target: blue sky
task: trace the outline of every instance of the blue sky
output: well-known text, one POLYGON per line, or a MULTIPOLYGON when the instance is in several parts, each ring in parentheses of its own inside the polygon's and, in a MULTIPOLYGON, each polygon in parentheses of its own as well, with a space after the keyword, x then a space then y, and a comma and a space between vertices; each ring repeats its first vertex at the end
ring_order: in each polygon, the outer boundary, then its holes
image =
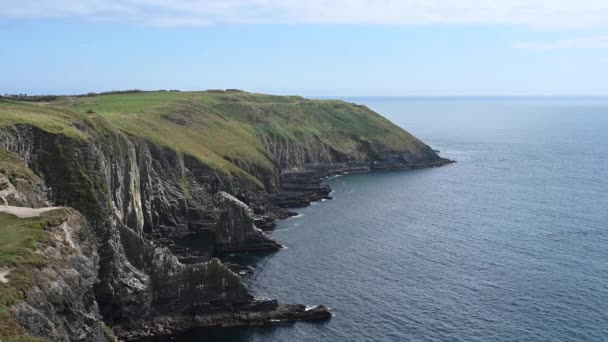
POLYGON ((384 95, 608 95, 608 20, 608 1, 506 0, 497 5, 487 1, 444 0, 410 1, 376 0, 311 0, 304 5, 302 1, 240 0, 209 1, 195 0, 174 1, 164 0, 84 0, 26 1, 0 0, 0 32, 2 36, 0 51, 0 93, 68 94, 121 89, 167 89, 200 90, 214 88, 236 88, 258 92, 315 96, 384 95))

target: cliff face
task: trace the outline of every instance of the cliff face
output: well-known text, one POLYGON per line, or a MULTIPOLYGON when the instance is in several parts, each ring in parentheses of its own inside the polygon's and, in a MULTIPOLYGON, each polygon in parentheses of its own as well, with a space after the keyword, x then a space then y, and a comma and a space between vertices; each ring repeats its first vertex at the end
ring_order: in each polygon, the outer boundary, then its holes
POLYGON ((181 98, 173 107, 156 107, 145 117, 125 116, 114 123, 96 113, 81 114, 48 107, 10 104, 4 118, 0 100, 0 147, 15 154, 24 164, 19 177, 0 159, 0 200, 5 204, 33 207, 53 205, 75 208, 86 219, 86 223, 75 211, 60 241, 70 241, 69 235, 82 236, 71 246, 73 253, 62 257, 69 266, 65 271, 50 270, 45 281, 54 283, 46 290, 32 291, 15 310, 20 322, 28 333, 54 340, 98 340, 108 337, 101 333, 102 321, 117 328, 123 337, 134 338, 161 333, 189 325, 232 325, 265 324, 282 320, 328 318, 329 311, 322 307, 313 310, 253 298, 236 274, 214 257, 236 252, 277 250, 282 247, 257 227, 271 228, 273 220, 290 215, 283 207, 302 206, 329 195, 329 188, 321 184, 321 179, 331 173, 437 166, 448 161, 438 157, 427 145, 395 128, 366 108, 333 103, 329 107, 297 98, 289 98, 276 107, 248 94, 233 98, 230 93, 202 99, 181 98), (218 141, 199 137, 206 134, 213 135, 226 129, 242 139, 231 144, 230 136, 220 136, 218 141), (8 115, 18 110, 24 116, 31 111, 43 111, 34 123, 8 115), (173 133, 174 145, 147 131, 173 133), (303 130, 289 120, 296 118, 310 123, 309 130, 303 130), (142 132, 127 123, 134 119, 147 129, 142 132), (367 123, 362 126, 352 120, 353 116, 367 123), (306 116, 320 112, 312 120, 306 116), (282 110, 296 114, 284 116, 282 110), (188 241, 198 241, 195 247, 188 241), (205 125, 214 123, 213 129, 205 125))
POLYGON ((283 137, 274 136, 269 134, 263 134, 262 139, 264 146, 272 155, 278 166, 281 170, 285 170, 304 167, 305 165, 332 162, 338 162, 348 160, 349 157, 355 159, 364 159, 368 157, 362 151, 349 156, 341 153, 316 138, 306 139, 300 142, 293 141, 283 137))
POLYGON ((10 340, 16 335, 26 335, 43 337, 51 341, 110 341, 114 337, 105 325, 99 312, 93 289, 98 274, 99 260, 95 235, 85 218, 75 210, 66 208, 46 207, 48 190, 38 177, 33 177, 21 162, 11 158, 8 173, 6 163, 0 161, 0 168, 5 172, 0 175, 4 189, 2 195, 6 205, 0 205, 0 222, 3 241, 8 247, 1 243, 0 280, 0 310, 5 312, 0 318, 0 340, 10 340))
POLYGON ((32 170, 46 180, 52 203, 76 208, 90 220, 99 244, 100 266, 95 291, 102 315, 111 323, 163 313, 185 312, 197 305, 196 297, 205 302, 226 298, 244 300, 251 299, 237 276, 220 264, 211 273, 207 264, 182 265, 168 249, 155 246, 153 238, 166 238, 194 232, 199 226, 189 231, 189 224, 214 213, 213 187, 231 186, 229 180, 219 178, 202 165, 194 163, 181 155, 118 133, 109 134, 104 141, 80 141, 60 135, 50 134, 33 126, 24 125, 11 127, 0 132, 0 146, 21 156, 32 170))
POLYGON ((375 162, 379 165, 390 164, 399 165, 404 168, 422 164, 441 164, 442 160, 430 147, 418 141, 414 141, 414 148, 399 150, 376 150, 368 141, 355 139, 353 143, 353 149, 346 153, 335 149, 329 144, 317 138, 291 140, 283 137, 279 137, 264 133, 261 138, 265 148, 271 153, 280 170, 301 170, 313 165, 369 163, 375 162))
POLYGON ((217 221, 215 229, 215 235, 218 252, 222 254, 244 251, 272 251, 280 249, 281 245, 269 237, 261 230, 255 226, 253 212, 249 206, 228 193, 221 191, 214 196, 216 207, 221 208, 221 213, 217 221))
POLYGON ((37 249, 46 260, 47 266, 41 269, 34 275, 35 285, 28 290, 24 301, 18 303, 10 309, 27 335, 43 337, 51 341, 106 341, 111 339, 99 313, 92 287, 97 280, 98 258, 94 236, 85 219, 79 213, 69 210, 66 214, 65 221, 58 225, 46 227, 46 231, 50 233, 51 239, 37 249))

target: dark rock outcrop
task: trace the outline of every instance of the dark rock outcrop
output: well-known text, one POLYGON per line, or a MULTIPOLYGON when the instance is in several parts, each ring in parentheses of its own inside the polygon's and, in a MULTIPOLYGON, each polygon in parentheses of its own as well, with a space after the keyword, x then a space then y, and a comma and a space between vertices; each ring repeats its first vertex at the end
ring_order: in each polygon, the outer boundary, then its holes
POLYGON ((255 226, 255 221, 252 210, 244 203, 228 193, 221 191, 214 196, 216 207, 220 208, 221 212, 215 228, 217 252, 221 254, 234 253, 246 251, 272 251, 280 249, 281 245, 269 237, 255 226))
POLYGON ((259 299, 245 304, 233 303, 229 309, 222 307, 222 303, 216 303, 216 309, 211 304, 207 312, 185 317, 181 316, 157 318, 119 327, 116 330, 118 336, 127 340, 144 341, 149 337, 158 336, 174 336, 194 327, 198 328, 217 327, 269 326, 287 325, 297 321, 324 321, 330 319, 332 315, 330 309, 324 306, 307 307, 303 305, 280 304, 275 300, 259 299))
POLYGON ((295 170, 285 171, 281 173, 281 185, 279 190, 271 196, 272 203, 277 206, 284 208, 297 208, 309 206, 313 202, 325 199, 330 199, 331 190, 329 186, 323 183, 323 180, 330 176, 354 173, 377 172, 403 170, 422 168, 437 167, 453 162, 449 160, 441 158, 432 158, 428 160, 422 160, 417 163, 409 163, 403 156, 397 155, 388 155, 378 159, 367 161, 355 161, 339 163, 327 163, 311 164, 295 170))

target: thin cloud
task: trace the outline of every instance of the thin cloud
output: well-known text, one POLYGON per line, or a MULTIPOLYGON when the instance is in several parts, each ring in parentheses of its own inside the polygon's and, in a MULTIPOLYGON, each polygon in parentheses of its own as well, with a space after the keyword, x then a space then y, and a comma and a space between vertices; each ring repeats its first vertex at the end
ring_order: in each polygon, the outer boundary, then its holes
POLYGON ((563 40, 551 42, 537 43, 517 43, 512 46, 517 49, 538 50, 547 50, 570 49, 608 49, 608 35, 606 36, 597 36, 563 40))
POLYGON ((504 0, 500 1, 482 0, 259 0, 36 0, 0 0, 0 17, 23 18, 58 17, 75 18, 94 21, 103 20, 162 26, 191 26, 221 24, 372 24, 395 25, 459 24, 503 24, 561 28, 568 27, 608 27, 608 0, 504 0))

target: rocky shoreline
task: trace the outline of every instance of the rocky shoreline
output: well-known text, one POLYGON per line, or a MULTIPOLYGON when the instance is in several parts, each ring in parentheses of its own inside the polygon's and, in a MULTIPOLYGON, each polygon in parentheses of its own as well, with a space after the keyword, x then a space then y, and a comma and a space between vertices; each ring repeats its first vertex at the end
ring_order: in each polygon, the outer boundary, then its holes
POLYGON ((192 328, 228 328, 250 326, 278 326, 289 325, 297 321, 315 322, 328 320, 332 317, 330 309, 324 306, 307 307, 302 305, 279 304, 276 300, 264 299, 256 299, 255 301, 239 306, 234 304, 217 312, 207 312, 201 315, 168 317, 140 321, 113 328, 120 340, 131 341, 144 341, 152 337, 168 337, 183 333, 192 328))
MULTIPOLYGON (((181 333, 193 328, 200 328, 258 326, 283 326, 298 321, 312 322, 329 320, 332 316, 331 309, 324 305, 310 307, 300 304, 279 304, 276 300, 259 298, 241 303, 215 303, 209 306, 209 310, 197 311, 194 315, 156 318, 137 321, 115 327, 115 331, 118 337, 127 341, 143 341, 147 338, 154 337, 170 336, 181 333)), ((257 215, 243 202, 227 194, 220 195, 244 210, 244 214, 251 217, 251 221, 255 224, 260 221, 271 224, 267 231, 273 229, 275 221, 298 214, 294 212, 278 210, 277 216, 277 208, 285 208, 294 209, 308 206, 317 201, 330 199, 331 188, 324 182, 328 177, 353 173, 362 173, 407 170, 422 168, 439 167, 454 162, 443 158, 435 163, 414 165, 350 162, 309 165, 303 170, 292 170, 281 173, 281 190, 276 194, 270 196, 271 201, 268 205, 268 210, 275 214, 266 215, 264 211, 259 210, 257 215)), ((276 242, 264 234, 259 236, 257 243, 241 244, 236 248, 222 250, 222 254, 254 252, 272 252, 282 247, 276 242)), ((241 266, 237 264, 224 264, 236 273, 255 272, 250 266, 241 266)))
MULTIPOLYGON (((299 320, 314 321, 331 319, 331 311, 328 307, 281 303, 252 296, 238 275, 252 270, 219 261, 227 255, 234 253, 272 253, 282 246, 263 231, 273 230, 276 221, 295 215, 292 209, 307 206, 316 201, 330 198, 331 188, 322 182, 328 176, 357 172, 377 172, 439 166, 452 162, 438 156, 426 144, 413 151, 378 153, 364 145, 359 155, 342 155, 320 142, 305 148, 274 140, 268 150, 277 162, 271 171, 248 169, 263 185, 217 172, 191 156, 118 131, 109 131, 84 139, 48 132, 30 124, 19 124, 0 128, 0 148, 13 155, 20 166, 5 173, 2 200, 5 204, 26 207, 60 206, 73 208, 82 217, 88 233, 82 235, 82 245, 94 247, 96 258, 90 269, 80 269, 69 279, 62 273, 32 288, 25 297, 36 298, 27 309, 17 304, 11 311, 26 334, 58 340, 81 341, 106 341, 108 334, 104 328, 115 331, 119 339, 128 340, 171 334, 194 327, 213 327, 257 325, 280 325, 299 320), (53 293, 52 281, 78 284, 78 298, 70 298, 70 292, 53 293), (36 315, 38 311, 48 312, 48 320, 36 315), (77 317, 93 317, 84 323, 77 317), (79 301, 88 305, 70 305, 79 301)), ((97 128, 83 124, 79 129, 90 132, 97 128)), ((78 225, 65 229, 80 231, 78 225)))
POLYGON ((322 182, 327 178, 336 175, 341 175, 353 173, 364 173, 394 171, 438 167, 454 162, 450 160, 441 158, 437 161, 428 163, 408 164, 400 160, 378 161, 361 162, 357 161, 337 163, 322 163, 307 165, 304 169, 300 170, 285 171, 281 173, 281 181, 280 190, 275 194, 271 195, 272 204, 282 208, 299 208, 308 206, 312 203, 324 199, 330 199, 331 188, 322 182))

